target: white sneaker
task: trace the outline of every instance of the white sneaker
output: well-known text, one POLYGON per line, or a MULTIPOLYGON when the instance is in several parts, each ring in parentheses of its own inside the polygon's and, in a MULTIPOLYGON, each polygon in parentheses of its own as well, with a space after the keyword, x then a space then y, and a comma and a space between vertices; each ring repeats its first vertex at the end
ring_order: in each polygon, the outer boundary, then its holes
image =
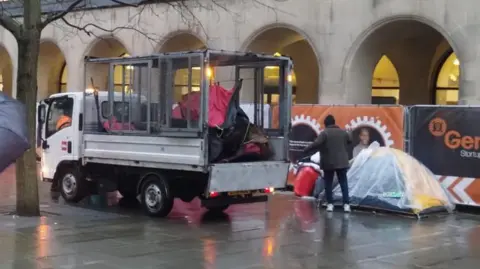
POLYGON ((351 209, 349 204, 345 204, 344 207, 344 212, 349 213, 351 212, 351 209))
POLYGON ((327 204, 327 206, 326 211, 329 212, 333 212, 334 208, 333 204, 327 204))

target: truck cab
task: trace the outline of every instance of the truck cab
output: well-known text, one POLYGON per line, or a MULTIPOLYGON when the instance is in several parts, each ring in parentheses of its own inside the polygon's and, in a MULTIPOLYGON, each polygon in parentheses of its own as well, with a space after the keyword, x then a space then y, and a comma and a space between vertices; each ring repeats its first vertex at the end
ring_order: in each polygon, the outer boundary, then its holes
POLYGON ((203 206, 210 210, 225 210, 230 204, 265 202, 273 191, 286 186, 289 163, 288 158, 288 140, 290 128, 291 83, 292 62, 289 57, 206 50, 201 51, 160 54, 141 57, 86 59, 85 65, 102 65, 109 70, 107 90, 100 90, 92 85, 85 91, 54 94, 38 104, 39 141, 42 151, 41 165, 42 179, 51 182, 58 187, 64 199, 69 202, 78 202, 101 186, 116 190, 126 199, 138 199, 147 215, 165 217, 171 211, 175 197, 187 202, 199 196, 203 206), (277 106, 266 105, 263 101, 263 68, 273 65, 279 66, 279 91, 280 101, 277 106), (186 71, 189 81, 180 96, 174 80, 181 70, 186 71), (123 67, 123 91, 115 89, 112 77, 116 67, 123 67), (193 76, 200 76, 202 83, 196 91, 191 82, 193 76), (240 104, 240 91, 245 90, 250 103, 240 104), (270 122, 271 113, 278 113, 278 122, 270 122), (261 149, 249 155, 252 147, 261 149), (242 107, 252 107, 247 114, 242 107), (216 114, 214 110, 223 111, 216 114))
POLYGON ((44 181, 52 181, 54 177, 55 173, 61 162, 68 161, 74 161, 79 159, 80 149, 79 141, 81 137, 81 133, 78 128, 82 125, 80 116, 82 108, 81 106, 83 98, 83 92, 73 92, 71 93, 60 93, 52 95, 48 98, 41 101, 38 107, 38 114, 39 118, 38 123, 40 127, 37 127, 37 135, 41 139, 37 139, 41 148, 41 176, 44 181))

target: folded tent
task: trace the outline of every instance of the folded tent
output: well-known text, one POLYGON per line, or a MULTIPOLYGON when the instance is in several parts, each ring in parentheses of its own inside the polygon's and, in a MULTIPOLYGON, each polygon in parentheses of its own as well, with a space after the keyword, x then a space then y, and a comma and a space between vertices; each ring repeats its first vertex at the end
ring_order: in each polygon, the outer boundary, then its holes
MULTIPOLYGON (((243 112, 237 103, 237 99, 242 85, 242 80, 239 80, 231 90, 228 90, 217 84, 213 84, 209 87, 208 118, 208 123, 209 127, 227 128, 234 124, 236 117, 238 113, 242 114, 247 118, 246 114, 243 112)), ((186 94, 182 96, 182 100, 172 109, 172 117, 176 119, 187 119, 188 111, 190 111, 190 119, 197 122, 199 119, 201 107, 201 93, 197 91, 186 94)))
MULTIPOLYGON (((227 90, 218 84, 212 84, 209 86, 208 115, 209 139, 209 161, 213 162, 220 161, 249 161, 267 159, 270 155, 267 138, 259 127, 251 124, 249 118, 239 105, 239 95, 242 85, 243 80, 239 79, 231 90, 227 90)), ((176 104, 172 111, 172 118, 179 120, 187 120, 198 121, 200 116, 201 106, 201 92, 191 92, 183 96, 181 101, 176 104)))

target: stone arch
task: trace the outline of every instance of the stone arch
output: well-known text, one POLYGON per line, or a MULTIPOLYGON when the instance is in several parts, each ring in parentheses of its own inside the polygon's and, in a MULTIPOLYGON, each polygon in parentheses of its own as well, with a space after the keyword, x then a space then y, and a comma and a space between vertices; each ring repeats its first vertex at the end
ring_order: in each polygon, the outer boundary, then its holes
MULTIPOLYGON (((49 40, 43 40, 40 44, 38 63, 37 76, 38 92, 37 94, 39 99, 43 99, 52 94, 57 93, 62 91, 62 74, 66 68, 64 68, 66 65, 66 60, 63 52, 56 42, 49 40)), ((66 91, 66 84, 63 88, 63 91, 66 91)))
POLYGON ((184 51, 202 49, 207 48, 207 42, 200 36, 190 31, 184 30, 180 30, 171 33, 166 36, 159 44, 156 49, 157 52, 167 52, 184 51))
POLYGON ((432 65, 436 60, 436 51, 441 42, 447 42, 452 50, 456 51, 456 46, 446 31, 433 22, 422 17, 409 15, 391 17, 375 22, 358 37, 352 46, 346 57, 343 70, 343 78, 345 85, 345 98, 347 103, 371 103, 372 74, 376 64, 382 55, 387 55, 396 65, 400 78, 400 104, 424 104, 433 103, 431 81, 432 65))
MULTIPOLYGON (((84 54, 85 57, 89 56, 92 57, 119 57, 126 54, 131 55, 122 41, 114 36, 106 36, 98 38, 91 43, 84 54)), ((87 79, 86 84, 87 88, 92 87, 97 87, 101 89, 108 89, 108 77, 109 69, 108 65, 104 64, 89 64, 85 67, 87 68, 86 73, 87 75, 85 79, 87 79), (93 79, 94 85, 90 85, 91 83, 91 79, 93 79)), ((114 75, 114 84, 119 84, 122 78, 114 75)))
MULTIPOLYGON (((92 56, 97 57, 111 57, 109 56, 102 56, 105 55, 115 55, 119 51, 123 51, 130 54, 130 50, 127 49, 127 44, 118 37, 114 35, 103 35, 105 36, 100 36, 91 41, 87 46, 84 53, 83 52, 83 57, 92 56), (112 48, 115 50, 109 52, 105 51, 104 48, 112 48)), ((116 56, 111 56, 112 58, 116 56)))
MULTIPOLYGON (((272 54, 277 53, 288 55, 292 58, 294 65, 294 77, 293 81, 294 97, 294 102, 299 103, 307 103, 318 102, 319 98, 320 65, 316 51, 313 44, 305 33, 299 29, 291 25, 285 24, 273 24, 264 27, 256 31, 245 40, 240 48, 243 51, 248 51, 272 54)), ((265 74, 266 78, 265 84, 265 93, 267 96, 267 101, 274 103, 277 94, 275 92, 278 74, 278 71, 272 70, 266 70, 265 74)))
MULTIPOLYGON (((191 32, 187 31, 176 31, 166 36, 166 37, 160 44, 157 49, 158 52, 166 53, 170 52, 187 51, 206 49, 207 45, 205 41, 199 36, 191 32)), ((189 90, 188 87, 189 83, 188 80, 189 78, 188 73, 189 71, 187 67, 186 69, 180 69, 175 72, 174 84, 174 99, 176 102, 180 100, 184 94, 187 94, 189 90)), ((192 69, 191 84, 193 91, 200 90, 201 78, 201 74, 199 69, 195 68, 196 69, 192 69)))

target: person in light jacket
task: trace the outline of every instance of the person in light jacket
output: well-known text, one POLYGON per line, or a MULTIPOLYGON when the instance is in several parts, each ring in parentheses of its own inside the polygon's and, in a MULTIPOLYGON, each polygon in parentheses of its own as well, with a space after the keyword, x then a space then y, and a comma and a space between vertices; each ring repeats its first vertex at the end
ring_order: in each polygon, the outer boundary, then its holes
POLYGON ((352 142, 350 133, 342 129, 335 124, 335 119, 332 115, 328 115, 324 121, 325 128, 319 135, 316 140, 303 150, 298 159, 300 159, 304 156, 308 156, 319 150, 321 158, 320 163, 321 168, 324 172, 325 188, 325 194, 327 202, 327 211, 331 212, 334 208, 333 203, 333 183, 335 172, 338 178, 338 181, 342 191, 344 211, 349 212, 351 211, 350 206, 347 177, 347 171, 349 167, 349 146, 352 142))

